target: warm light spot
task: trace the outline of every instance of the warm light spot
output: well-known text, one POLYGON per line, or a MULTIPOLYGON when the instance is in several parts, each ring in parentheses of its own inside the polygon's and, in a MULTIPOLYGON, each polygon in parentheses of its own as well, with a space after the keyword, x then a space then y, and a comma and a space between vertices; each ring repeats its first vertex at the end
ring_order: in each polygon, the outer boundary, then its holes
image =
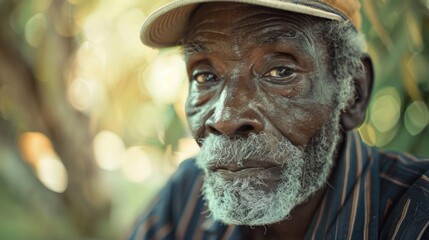
POLYGON ((64 192, 67 187, 68 181, 68 177, 67 172, 63 164, 53 148, 51 141, 44 134, 37 132, 29 132, 21 135, 19 141, 23 158, 31 165, 36 172, 37 176, 44 186, 51 190, 59 193, 64 192))
POLYGON ((125 152, 125 146, 121 138, 116 134, 112 132, 108 131, 100 131, 94 139, 93 144, 94 153, 97 164, 104 170, 115 170, 119 168, 123 155, 125 152))
POLYGON ((42 41, 44 37, 45 33, 47 29, 47 21, 45 15, 41 13, 39 13, 30 18, 25 27, 25 38, 30 45, 34 47, 38 47, 42 41))
POLYGON ((67 187, 68 183, 68 177, 67 172, 64 166, 56 154, 45 154, 40 156, 40 160, 38 162, 36 166, 36 170, 37 176, 44 186, 49 189, 55 192, 61 193, 65 191, 67 187))
POLYGON ((95 43, 100 43, 102 42, 110 35, 111 31, 111 27, 109 22, 109 18, 106 14, 103 18, 100 14, 93 14, 88 17, 85 22, 83 27, 85 36, 86 38, 95 43))
POLYGON ((127 11, 121 15, 119 19, 117 24, 119 35, 122 39, 123 41, 127 41, 138 40, 139 42, 139 34, 141 26, 145 19, 145 15, 144 14, 140 9, 135 8, 127 11))
POLYGON ((52 154, 54 152, 53 147, 51 142, 47 136, 39 132, 29 132, 21 134, 19 139, 20 147, 23 158, 34 167, 40 160, 42 155, 48 154, 52 154))
POLYGON ((143 57, 148 63, 152 63, 153 61, 159 53, 159 50, 157 49, 151 48, 144 45, 139 41, 139 49, 143 50, 142 51, 142 54, 141 54, 143 57))
POLYGON ((79 65, 79 70, 80 74, 95 75, 99 74, 105 70, 105 66, 107 61, 107 53, 104 47, 100 45, 95 44, 87 41, 80 45, 76 55, 76 60, 79 65))
POLYGON ((174 102, 178 95, 178 93, 186 78, 185 64, 181 56, 177 53, 171 53, 167 52, 159 55, 146 70, 144 76, 142 80, 144 85, 154 100, 154 101, 167 104, 174 102))
POLYGON ((429 114, 427 106, 424 102, 418 101, 416 101, 409 105, 409 106, 406 110, 404 118, 404 123, 406 128, 411 135, 416 135, 418 134, 428 125, 429 121, 429 114))
POLYGON ((373 125, 379 132, 383 133, 388 131, 395 127, 400 117, 400 109, 401 101, 398 92, 393 88, 387 88, 382 90, 376 95, 375 100, 370 109, 370 120, 373 125))
POLYGON ((141 182, 145 180, 149 177, 152 172, 152 167, 149 159, 145 152, 141 148, 137 147, 132 147, 127 150, 121 165, 124 175, 130 180, 134 182, 141 182))
POLYGON ((181 162, 194 156, 198 153, 200 149, 198 145, 194 139, 192 138, 183 138, 179 140, 178 148, 176 152, 175 151, 173 159, 175 163, 175 164, 179 165, 181 162))
POLYGON ((157 51, 142 44, 139 33, 141 26, 145 19, 145 14, 139 9, 135 8, 127 11, 120 16, 117 22, 118 41, 122 42, 121 43, 121 51, 128 56, 128 58, 135 56, 139 59, 144 58, 150 63, 154 57, 157 51))
POLYGON ((362 137, 362 140, 368 145, 373 146, 376 144, 377 138, 376 132, 371 124, 363 124, 359 129, 359 131, 362 137))
POLYGON ((95 93, 96 93, 96 89, 95 82, 80 78, 76 78, 71 84, 68 89, 68 94, 69 100, 73 107, 74 107, 78 110, 83 111, 89 110, 90 108, 94 106, 97 97, 95 93))
POLYGON ((378 133, 375 144, 376 147, 381 147, 385 146, 391 142, 394 139, 398 132, 399 128, 398 126, 393 127, 390 131, 383 133, 382 134, 378 133))

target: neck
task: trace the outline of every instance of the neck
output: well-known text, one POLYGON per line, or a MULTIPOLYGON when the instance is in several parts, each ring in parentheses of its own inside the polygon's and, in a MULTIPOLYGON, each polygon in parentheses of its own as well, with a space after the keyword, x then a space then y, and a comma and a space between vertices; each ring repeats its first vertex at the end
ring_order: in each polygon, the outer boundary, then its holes
POLYGON ((285 239, 291 240, 296 239, 304 239, 304 238, 311 223, 323 198, 325 192, 325 188, 322 188, 315 193, 309 200, 302 204, 294 208, 291 213, 291 217, 278 223, 273 224, 266 226, 260 226, 253 228, 248 228, 248 237, 245 239, 274 239, 278 240, 285 239))

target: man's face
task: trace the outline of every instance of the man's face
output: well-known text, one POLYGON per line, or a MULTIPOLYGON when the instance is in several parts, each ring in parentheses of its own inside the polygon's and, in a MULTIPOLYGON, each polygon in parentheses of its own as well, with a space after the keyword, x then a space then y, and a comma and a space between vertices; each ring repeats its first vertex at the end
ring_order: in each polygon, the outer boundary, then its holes
POLYGON ((319 34, 314 31, 314 24, 319 20, 301 15, 242 4, 215 3, 202 5, 193 15, 185 40, 185 50, 187 69, 191 83, 186 108, 189 124, 195 139, 203 146, 196 162, 205 172, 204 194, 213 216, 226 223, 253 225, 269 224, 286 218, 294 207, 304 201, 325 183, 330 171, 335 148, 338 143, 339 127, 339 112, 335 102, 337 86, 329 69, 327 49, 319 34))

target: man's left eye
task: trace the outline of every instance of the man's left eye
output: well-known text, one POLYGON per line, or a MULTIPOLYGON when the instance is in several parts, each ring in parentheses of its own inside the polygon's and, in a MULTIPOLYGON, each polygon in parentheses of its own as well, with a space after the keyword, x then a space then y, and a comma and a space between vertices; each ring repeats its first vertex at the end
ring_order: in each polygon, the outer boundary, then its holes
POLYGON ((268 77, 281 78, 287 77, 293 74, 294 72, 295 71, 291 68, 287 67, 276 67, 267 72, 264 76, 268 77))

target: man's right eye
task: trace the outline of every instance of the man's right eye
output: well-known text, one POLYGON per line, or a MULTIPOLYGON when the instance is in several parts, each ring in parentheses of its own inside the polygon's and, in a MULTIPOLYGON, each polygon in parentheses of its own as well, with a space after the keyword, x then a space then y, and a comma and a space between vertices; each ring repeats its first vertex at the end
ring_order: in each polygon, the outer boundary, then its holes
POLYGON ((208 83, 213 83, 219 81, 219 78, 214 74, 210 72, 201 72, 199 73, 193 74, 193 75, 192 79, 201 84, 208 83))

